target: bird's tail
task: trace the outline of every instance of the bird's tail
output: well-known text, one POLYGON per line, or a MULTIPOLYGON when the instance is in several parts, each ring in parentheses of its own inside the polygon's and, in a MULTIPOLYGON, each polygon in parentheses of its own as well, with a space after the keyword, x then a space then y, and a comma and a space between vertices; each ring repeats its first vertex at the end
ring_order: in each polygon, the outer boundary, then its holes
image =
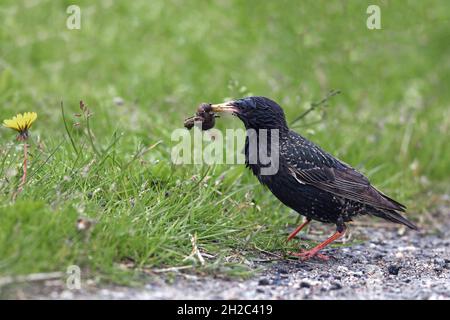
POLYGON ((397 212, 393 210, 378 210, 370 212, 372 215, 385 219, 392 222, 405 225, 410 228, 414 230, 418 230, 419 229, 415 224, 408 220, 407 219, 397 212))

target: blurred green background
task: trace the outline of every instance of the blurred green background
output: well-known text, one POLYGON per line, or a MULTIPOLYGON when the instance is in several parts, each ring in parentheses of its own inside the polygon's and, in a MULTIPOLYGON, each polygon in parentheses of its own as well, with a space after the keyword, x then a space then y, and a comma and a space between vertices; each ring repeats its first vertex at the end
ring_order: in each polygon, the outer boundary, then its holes
MULTIPOLYGON (((14 133, 4 128, 0 130, 0 274, 23 273, 60 269, 70 263, 77 263, 110 279, 123 259, 141 267, 198 263, 185 258, 192 250, 189 234, 197 234, 198 245, 216 258, 208 264, 223 270, 229 255, 237 249, 280 249, 289 225, 296 222, 297 215, 281 205, 241 166, 222 165, 211 168, 188 166, 175 167, 170 164, 171 135, 201 102, 216 102, 248 95, 262 95, 274 99, 284 107, 290 121, 335 88, 343 92, 329 101, 329 105, 308 115, 296 130, 369 176, 374 184, 409 207, 411 216, 420 219, 420 213, 433 206, 433 194, 448 192, 450 150, 448 141, 450 121, 450 2, 446 1, 162 1, 24 1, 2 0, 0 7, 0 107, 2 120, 19 112, 36 111, 39 116, 31 131, 31 172, 28 183, 15 204, 10 200, 21 176, 21 146, 14 141, 14 133), (368 4, 378 4, 381 9, 381 30, 369 30, 366 26, 368 4), (81 30, 66 29, 67 8, 71 3, 81 7, 81 30), (82 118, 75 117, 80 99, 85 102, 93 114, 90 120, 90 135, 82 118), (88 217, 97 223, 85 236, 74 228, 79 216, 88 217), (62 122, 60 101, 64 102, 68 131, 62 122)), ((242 127, 236 119, 226 118, 219 121, 218 128, 242 127)))

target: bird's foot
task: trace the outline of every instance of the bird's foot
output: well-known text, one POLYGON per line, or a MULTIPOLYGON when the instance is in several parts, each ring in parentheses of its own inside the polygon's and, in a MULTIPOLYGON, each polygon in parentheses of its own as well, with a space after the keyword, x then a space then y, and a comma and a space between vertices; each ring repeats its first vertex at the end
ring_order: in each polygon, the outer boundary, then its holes
POLYGON ((327 261, 329 260, 329 257, 325 255, 318 253, 318 251, 313 249, 311 250, 303 250, 297 253, 295 252, 289 252, 289 255, 291 255, 299 258, 299 260, 305 261, 315 257, 322 260, 327 261))

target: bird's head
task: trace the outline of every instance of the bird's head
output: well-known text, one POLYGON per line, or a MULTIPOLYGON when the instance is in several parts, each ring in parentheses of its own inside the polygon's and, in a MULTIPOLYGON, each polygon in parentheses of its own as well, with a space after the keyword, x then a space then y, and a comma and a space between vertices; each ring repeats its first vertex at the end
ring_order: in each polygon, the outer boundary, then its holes
POLYGON ((247 129, 253 129, 257 130, 262 129, 278 129, 283 131, 288 129, 283 109, 275 102, 265 97, 247 97, 240 99, 231 101, 224 103, 211 105, 212 111, 218 113, 230 113, 238 117, 244 124, 247 129))

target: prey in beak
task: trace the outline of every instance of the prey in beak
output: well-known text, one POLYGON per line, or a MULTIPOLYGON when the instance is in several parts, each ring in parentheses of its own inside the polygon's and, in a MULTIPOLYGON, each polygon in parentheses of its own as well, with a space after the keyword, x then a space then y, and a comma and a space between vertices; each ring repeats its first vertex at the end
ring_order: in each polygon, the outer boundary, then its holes
POLYGON ((233 105, 235 101, 232 101, 224 103, 218 104, 213 104, 203 103, 199 106, 195 115, 184 120, 184 126, 190 130, 197 124, 201 130, 208 130, 214 127, 215 123, 215 118, 220 116, 215 113, 230 113, 234 115, 240 114, 237 106, 233 105))

